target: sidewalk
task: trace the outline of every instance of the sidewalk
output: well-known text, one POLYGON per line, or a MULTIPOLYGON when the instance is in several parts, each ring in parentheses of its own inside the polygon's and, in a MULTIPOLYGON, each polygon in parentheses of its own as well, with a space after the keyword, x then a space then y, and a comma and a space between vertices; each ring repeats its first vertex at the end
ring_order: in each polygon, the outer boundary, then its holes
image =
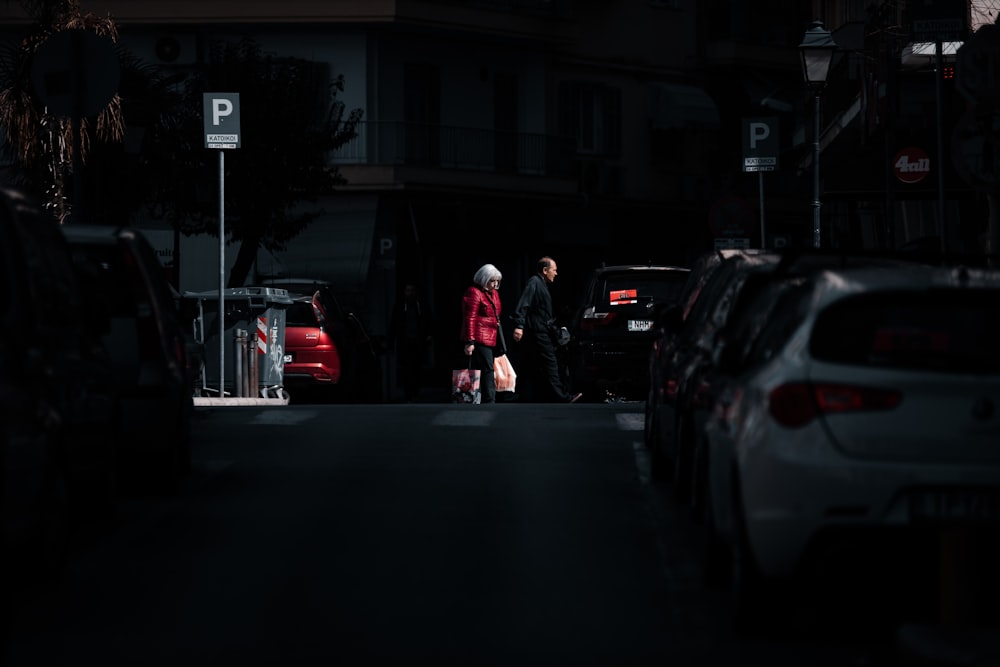
POLYGON ((1000 667, 1000 627, 972 627, 937 625, 913 625, 903 625, 896 633, 896 647, 902 665, 917 667, 1000 667))
POLYGON ((275 398, 235 397, 197 397, 196 395, 193 399, 195 407, 204 406, 224 406, 228 407, 243 406, 268 406, 289 405, 289 397, 275 398))

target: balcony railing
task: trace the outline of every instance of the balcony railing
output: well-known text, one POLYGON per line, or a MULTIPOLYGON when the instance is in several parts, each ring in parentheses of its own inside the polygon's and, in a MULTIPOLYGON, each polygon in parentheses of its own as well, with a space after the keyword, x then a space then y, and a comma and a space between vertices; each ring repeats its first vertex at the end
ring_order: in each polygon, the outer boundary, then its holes
POLYGON ((339 165, 403 165, 555 177, 574 177, 575 138, 547 135, 390 121, 365 121, 359 124, 357 136, 333 153, 332 163, 339 165))
POLYGON ((566 16, 571 14, 573 6, 572 0, 438 0, 439 4, 459 5, 465 8, 471 7, 487 9, 493 11, 502 11, 514 13, 552 17, 566 16))

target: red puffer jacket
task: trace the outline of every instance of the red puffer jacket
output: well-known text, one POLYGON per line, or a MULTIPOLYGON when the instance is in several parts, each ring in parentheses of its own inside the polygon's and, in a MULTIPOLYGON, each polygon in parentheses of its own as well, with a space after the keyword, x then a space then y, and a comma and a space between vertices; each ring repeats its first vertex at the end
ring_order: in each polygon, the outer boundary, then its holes
POLYGON ((470 286, 463 295, 462 308, 462 320, 461 339, 464 344, 472 341, 492 347, 497 345, 498 335, 498 318, 502 311, 500 298, 497 289, 488 292, 476 286, 470 286), (496 314, 494 312, 493 306, 495 306, 496 314))

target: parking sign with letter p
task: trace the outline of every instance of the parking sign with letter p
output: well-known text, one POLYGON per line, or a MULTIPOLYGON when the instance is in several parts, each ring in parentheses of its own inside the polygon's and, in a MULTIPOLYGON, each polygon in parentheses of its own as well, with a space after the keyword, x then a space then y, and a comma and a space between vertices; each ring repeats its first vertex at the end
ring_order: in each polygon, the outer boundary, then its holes
POLYGON ((240 148, 240 134, 239 93, 203 93, 203 105, 205 140, 205 148, 230 149, 240 148))
POLYGON ((775 171, 778 167, 779 141, 778 120, 775 116, 765 118, 744 118, 743 123, 743 172, 775 171))

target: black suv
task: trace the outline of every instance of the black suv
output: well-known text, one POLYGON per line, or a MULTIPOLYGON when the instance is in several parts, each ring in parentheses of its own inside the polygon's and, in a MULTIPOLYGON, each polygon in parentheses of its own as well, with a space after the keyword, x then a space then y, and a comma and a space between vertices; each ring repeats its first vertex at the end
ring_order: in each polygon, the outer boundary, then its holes
POLYGON ((654 320, 660 311, 677 303, 690 272, 688 268, 667 265, 636 264, 602 266, 594 270, 571 324, 571 372, 574 390, 584 392, 585 400, 640 400, 645 398, 649 379, 649 350, 655 335, 654 320))

